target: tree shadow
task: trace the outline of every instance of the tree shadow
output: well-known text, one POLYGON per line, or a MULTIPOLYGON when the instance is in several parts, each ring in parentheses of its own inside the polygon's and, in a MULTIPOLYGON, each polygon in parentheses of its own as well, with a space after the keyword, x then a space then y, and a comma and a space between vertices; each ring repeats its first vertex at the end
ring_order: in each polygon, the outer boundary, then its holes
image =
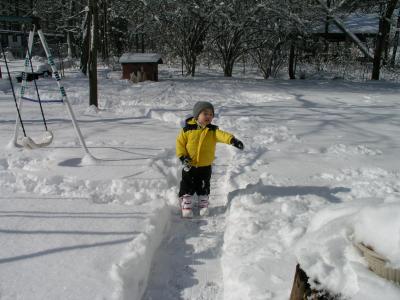
MULTIPOLYGON (((43 244, 43 248, 49 247, 54 236, 63 237, 68 237, 68 241, 76 241, 80 239, 87 239, 79 244, 71 245, 59 245, 56 247, 45 249, 30 253, 21 253, 24 249, 18 249, 18 251, 13 251, 14 256, 5 257, 4 254, 0 259, 0 264, 10 263, 59 253, 114 245, 128 243, 141 233, 139 231, 131 230, 107 230, 109 228, 99 224, 111 219, 120 222, 117 220, 144 219, 147 217, 139 212, 92 212, 67 212, 59 211, 55 212, 41 211, 23 211, 19 210, 11 211, 0 211, 0 218, 6 218, 4 222, 8 222, 7 218, 15 219, 23 225, 25 221, 34 218, 47 220, 44 223, 46 227, 42 229, 32 229, 27 227, 15 229, 0 228, 0 234, 5 239, 7 235, 21 238, 23 243, 32 240, 43 244), (66 230, 62 228, 58 229, 57 225, 60 221, 65 223, 64 219, 68 219, 71 224, 76 224, 75 221, 81 222, 85 221, 85 224, 92 224, 96 220, 98 227, 92 230, 76 229, 66 230), (97 242, 92 240, 97 238, 97 242)), ((55 241, 60 241, 58 237, 55 241)), ((29 221, 25 224, 31 224, 29 221)))
POLYGON ((0 258, 0 264, 10 263, 12 262, 29 259, 36 258, 42 256, 48 255, 75 250, 82 250, 90 248, 108 246, 125 243, 128 243, 134 239, 134 236, 124 239, 112 240, 108 241, 89 244, 83 244, 71 246, 64 247, 60 247, 39 251, 33 253, 14 256, 12 257, 0 258))
POLYGON ((81 167, 82 158, 70 158, 72 159, 67 159, 58 163, 59 166, 68 167, 81 167))
MULTIPOLYGON (((157 157, 157 151, 163 150, 160 148, 149 148, 145 147, 133 148, 136 150, 143 150, 143 153, 130 150, 123 149, 122 147, 116 147, 106 146, 104 147, 89 147, 89 149, 109 149, 114 150, 120 152, 131 154, 137 157, 125 158, 120 158, 120 155, 116 154, 111 158, 99 158, 98 156, 96 161, 98 165, 112 165, 111 162, 119 162, 140 161, 157 157), (154 155, 150 153, 154 151, 154 155)), ((62 161, 58 163, 59 166, 68 167, 82 167, 82 158, 71 158, 62 161)), ((52 147, 55 148, 62 148, 60 147, 52 147)), ((92 164, 96 166, 96 163, 92 164)))
POLYGON ((70 230, 17 230, 1 229, 0 227, 0 234, 23 235, 79 235, 102 236, 112 235, 110 236, 118 235, 130 235, 134 234, 136 235, 140 234, 140 232, 134 231, 92 231, 70 230))
POLYGON ((101 219, 105 220, 110 219, 128 219, 132 218, 145 219, 148 214, 140 212, 114 212, 110 213, 98 212, 58 212, 36 211, 0 211, 0 218, 28 218, 51 219, 94 219, 92 220, 101 219))
MULTIPOLYGON (((256 193, 256 192, 262 194, 263 196, 267 196, 268 201, 271 202, 275 199, 281 197, 299 196, 308 195, 314 195, 325 199, 331 203, 340 203, 343 201, 335 195, 338 193, 347 193, 351 191, 351 189, 346 187, 335 187, 333 188, 325 186, 282 186, 264 185, 261 180, 255 184, 249 184, 243 189, 238 189, 229 193, 228 196, 228 202, 227 207, 229 207, 231 202, 235 197, 244 195, 248 195, 256 193)), ((217 212, 222 210, 218 207, 217 207, 217 212)))

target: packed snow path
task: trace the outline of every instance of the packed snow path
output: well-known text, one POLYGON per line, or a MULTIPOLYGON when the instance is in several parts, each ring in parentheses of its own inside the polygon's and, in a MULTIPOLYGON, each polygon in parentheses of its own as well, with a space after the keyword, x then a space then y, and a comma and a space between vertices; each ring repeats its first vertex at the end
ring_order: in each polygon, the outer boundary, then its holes
POLYGON ((182 219, 178 209, 173 213, 170 227, 159 249, 156 253, 148 284, 148 288, 143 298, 145 300, 163 299, 167 300, 180 299, 223 299, 223 279, 220 260, 222 253, 223 238, 226 224, 225 219, 227 200, 227 194, 225 190, 225 183, 229 174, 226 169, 227 159, 230 155, 226 145, 220 145, 218 153, 223 159, 224 165, 217 158, 216 164, 213 168, 213 175, 211 180, 210 213, 208 217, 199 217, 196 209, 194 219, 182 219))

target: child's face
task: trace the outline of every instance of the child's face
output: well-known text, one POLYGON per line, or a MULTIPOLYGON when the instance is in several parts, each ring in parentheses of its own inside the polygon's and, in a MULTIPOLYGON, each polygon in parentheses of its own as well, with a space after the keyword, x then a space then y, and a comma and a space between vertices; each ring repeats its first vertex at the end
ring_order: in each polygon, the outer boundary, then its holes
POLYGON ((205 109, 199 114, 198 118, 198 122, 202 125, 205 126, 211 123, 214 117, 213 111, 210 109, 205 109))

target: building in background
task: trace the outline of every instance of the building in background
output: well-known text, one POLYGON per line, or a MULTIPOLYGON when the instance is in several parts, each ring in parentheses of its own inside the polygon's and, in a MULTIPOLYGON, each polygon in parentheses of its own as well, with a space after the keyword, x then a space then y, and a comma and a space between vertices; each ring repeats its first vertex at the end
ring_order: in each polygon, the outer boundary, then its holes
MULTIPOLYGON (((25 54, 27 46, 27 40, 31 26, 28 20, 33 14, 33 0, 0 0, 0 41, 2 45, 7 51, 11 52, 14 57, 22 58, 25 54)), ((64 34, 55 32, 55 27, 50 25, 52 24, 46 21, 41 23, 42 28, 45 35, 48 40, 49 44, 55 44, 62 43, 65 39, 64 34)), ((44 54, 42 49, 33 47, 33 55, 42 55, 44 54)))
POLYGON ((139 82, 147 80, 158 81, 158 64, 162 64, 163 62, 160 54, 152 53, 124 53, 119 60, 122 66, 122 79, 128 79, 134 82, 139 82))

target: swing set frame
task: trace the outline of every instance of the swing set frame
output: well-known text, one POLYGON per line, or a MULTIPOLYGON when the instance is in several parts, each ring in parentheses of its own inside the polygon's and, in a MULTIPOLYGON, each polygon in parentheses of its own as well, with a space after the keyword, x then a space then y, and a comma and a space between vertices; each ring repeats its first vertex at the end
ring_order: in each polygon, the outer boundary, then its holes
POLYGON ((28 47, 25 59, 25 68, 23 75, 19 97, 16 96, 5 53, 1 44, 1 46, 15 103, 17 111, 17 115, 16 120, 13 140, 10 142, 16 147, 24 147, 30 149, 45 147, 51 144, 53 137, 52 131, 48 130, 42 104, 46 102, 58 102, 64 104, 69 115, 77 137, 86 156, 92 159, 94 159, 87 147, 79 126, 63 85, 62 85, 60 76, 40 25, 40 19, 37 17, 24 17, 0 16, 0 21, 8 21, 28 23, 32 25, 29 34, 28 43, 28 47), (42 46, 46 54, 47 59, 57 83, 61 97, 59 100, 41 100, 35 77, 33 81, 36 89, 37 99, 28 98, 25 95, 27 84, 27 74, 30 70, 33 74, 32 55, 32 51, 33 41, 35 33, 35 29, 36 29, 42 46), (38 102, 41 110, 45 130, 45 134, 40 142, 36 142, 26 134, 26 133, 21 115, 23 100, 38 102), (18 135, 20 126, 21 126, 24 136, 21 146, 18 142, 18 135), (30 65, 31 70, 28 69, 30 65))

